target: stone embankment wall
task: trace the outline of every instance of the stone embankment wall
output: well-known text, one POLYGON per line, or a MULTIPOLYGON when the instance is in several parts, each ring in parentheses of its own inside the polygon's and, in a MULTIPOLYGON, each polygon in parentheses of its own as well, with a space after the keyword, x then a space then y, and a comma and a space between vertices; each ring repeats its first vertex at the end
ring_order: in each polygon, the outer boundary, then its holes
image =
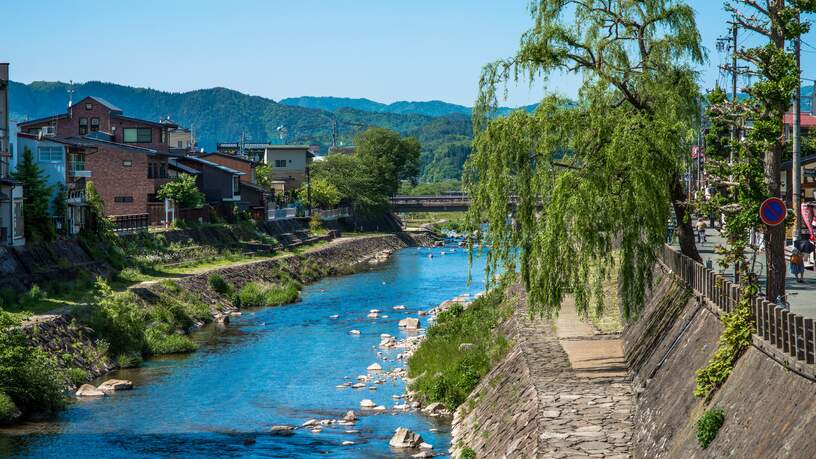
POLYGON ((34 283, 40 284, 58 279, 65 281, 75 279, 81 272, 86 271, 100 275, 106 275, 110 272, 110 268, 106 263, 95 260, 75 241, 61 241, 51 243, 33 244, 23 247, 0 247, 0 288, 10 288, 20 292, 26 290, 34 283))
POLYGON ((694 393, 696 371, 704 366, 715 350, 723 326, 712 308, 701 298, 693 298, 687 288, 663 270, 657 270, 658 279, 639 321, 629 325, 624 335, 627 358, 634 378, 636 405, 634 420, 634 456, 651 458, 740 457, 813 457, 816 453, 816 382, 791 370, 769 350, 765 353, 758 341, 739 359, 732 373, 706 406, 694 393), (725 413, 725 421, 713 442, 704 450, 698 445, 695 435, 695 424, 704 411, 713 407, 721 408, 725 413))
MULTIPOLYGON (((384 260, 395 250, 414 245, 427 245, 430 240, 425 233, 410 234, 409 233, 351 238, 337 240, 328 245, 300 255, 293 255, 230 267, 226 267, 177 280, 182 288, 198 294, 210 304, 213 319, 218 319, 235 310, 227 298, 222 297, 210 288, 208 278, 213 273, 218 273, 239 288, 249 281, 276 282, 275 274, 284 270, 307 284, 325 276, 350 273, 384 260), (311 270, 312 274, 305 274, 307 265, 320 266, 321 270, 311 270)), ((70 317, 62 315, 42 315, 32 317, 24 322, 23 329, 35 343, 57 358, 64 366, 84 369, 95 377, 112 370, 113 366, 102 350, 95 346, 93 330, 75 323, 70 317)), ((156 299, 160 284, 152 283, 133 289, 135 293, 148 303, 156 299)))
POLYGON ((513 294, 518 295, 519 303, 513 315, 499 330, 513 342, 510 352, 484 378, 454 414, 451 454, 458 458, 466 447, 472 449, 478 458, 557 457, 604 457, 627 458, 630 449, 632 394, 628 380, 619 377, 599 378, 582 376, 572 369, 569 359, 558 339, 550 320, 530 316, 524 292, 517 288, 513 294))

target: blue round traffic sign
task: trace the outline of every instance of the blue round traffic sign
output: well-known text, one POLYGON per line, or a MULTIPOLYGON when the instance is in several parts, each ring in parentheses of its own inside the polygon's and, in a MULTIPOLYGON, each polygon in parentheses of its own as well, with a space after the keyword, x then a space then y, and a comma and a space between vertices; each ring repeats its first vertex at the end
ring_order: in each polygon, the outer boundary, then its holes
POLYGON ((776 226, 780 224, 784 221, 787 214, 786 204, 781 199, 773 197, 767 199, 761 204, 759 213, 761 221, 769 226, 776 226))

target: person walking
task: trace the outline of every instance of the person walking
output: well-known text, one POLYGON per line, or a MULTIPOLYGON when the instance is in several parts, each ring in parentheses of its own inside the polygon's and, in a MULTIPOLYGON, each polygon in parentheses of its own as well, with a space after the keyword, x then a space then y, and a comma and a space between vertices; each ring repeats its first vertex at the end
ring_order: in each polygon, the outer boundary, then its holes
POLYGON ((794 248, 791 253, 789 260, 790 264, 790 268, 791 274, 793 274, 797 282, 800 283, 804 282, 804 259, 801 252, 798 248, 794 248))
POLYGON ((702 217, 698 219, 696 224, 697 242, 702 243, 708 242, 706 240, 706 230, 707 226, 705 221, 702 217))
POLYGON ((671 245, 673 242, 674 237, 675 225, 674 217, 670 216, 667 221, 667 225, 666 244, 671 245))

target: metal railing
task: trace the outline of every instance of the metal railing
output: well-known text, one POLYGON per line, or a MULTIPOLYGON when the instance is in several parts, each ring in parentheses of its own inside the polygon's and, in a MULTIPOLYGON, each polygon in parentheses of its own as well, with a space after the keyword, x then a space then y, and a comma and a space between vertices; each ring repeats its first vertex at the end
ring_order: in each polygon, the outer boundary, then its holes
MULTIPOLYGON (((813 365, 816 358, 816 336, 813 318, 806 318, 764 298, 759 296, 751 299, 751 307, 755 336, 795 360, 813 365)), ((731 313, 740 301, 740 290, 738 285, 732 283, 721 275, 667 246, 663 246, 658 258, 670 271, 692 289, 696 295, 703 296, 720 313, 731 313)))
POLYGON ((315 211, 319 218, 323 220, 331 220, 350 216, 349 207, 341 207, 341 208, 326 210, 319 210, 315 211))
POLYGON ((145 213, 146 214, 121 215, 111 216, 110 218, 114 225, 113 231, 116 233, 121 234, 140 231, 146 231, 149 227, 149 214, 145 213))
POLYGON ((279 220, 292 219, 296 217, 297 212, 297 208, 280 208, 276 209, 272 209, 268 210, 267 215, 267 219, 271 221, 274 220, 279 220))

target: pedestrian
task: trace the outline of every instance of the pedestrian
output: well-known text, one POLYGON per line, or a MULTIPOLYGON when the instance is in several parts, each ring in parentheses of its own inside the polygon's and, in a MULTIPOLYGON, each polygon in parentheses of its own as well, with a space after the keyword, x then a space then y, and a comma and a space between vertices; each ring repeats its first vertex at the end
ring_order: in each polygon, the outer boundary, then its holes
POLYGON ((804 282, 804 259, 799 249, 794 248, 791 253, 789 260, 790 264, 790 270, 793 275, 798 283, 804 282))
POLYGON ((674 217, 670 216, 668 219, 667 225, 666 244, 670 245, 673 243, 675 226, 674 217))
POLYGON ((705 221, 702 217, 698 219, 696 224, 697 242, 702 243, 708 242, 706 240, 706 230, 707 226, 705 221))

